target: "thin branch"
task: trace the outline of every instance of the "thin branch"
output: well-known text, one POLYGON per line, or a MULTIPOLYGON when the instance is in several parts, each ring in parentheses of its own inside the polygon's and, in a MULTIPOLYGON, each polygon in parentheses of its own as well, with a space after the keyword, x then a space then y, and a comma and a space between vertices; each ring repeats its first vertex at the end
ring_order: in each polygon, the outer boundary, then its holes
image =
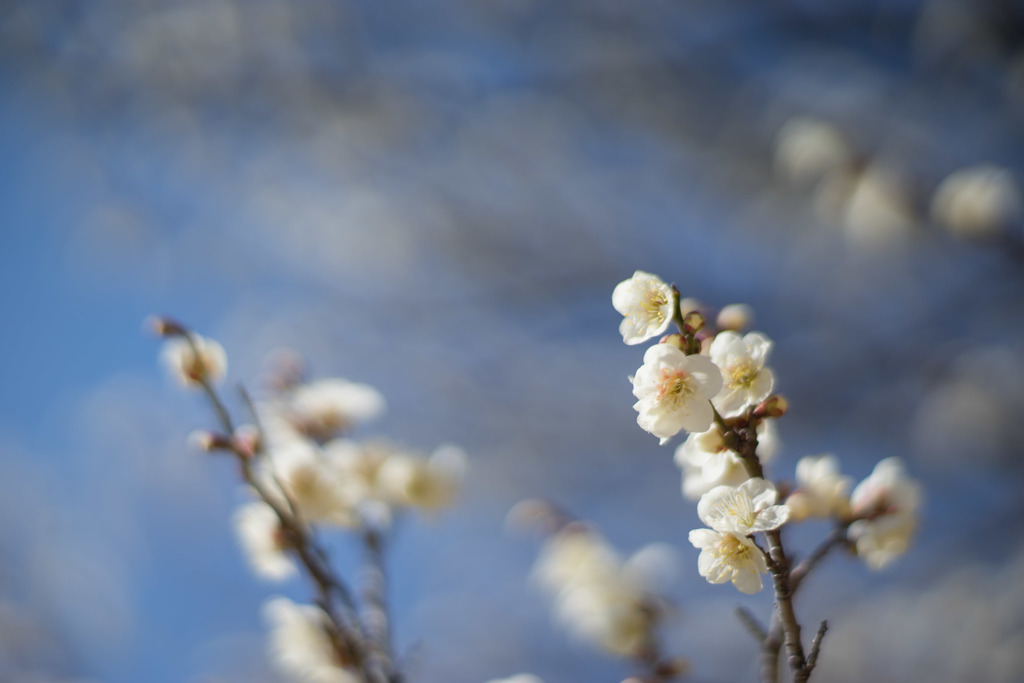
POLYGON ((806 674, 808 678, 815 667, 817 663, 818 658, 822 641, 828 629, 828 623, 824 619, 820 624, 817 632, 813 640, 805 668, 806 674))
POLYGON ((747 608, 742 606, 735 607, 735 614, 744 626, 762 648, 768 637, 767 630, 747 608))
POLYGON ((805 558, 792 570, 790 578, 790 586, 794 593, 805 577, 836 547, 847 542, 847 530, 849 522, 837 524, 822 543, 809 555, 805 558))
POLYGON ((387 608, 387 576, 385 567, 384 536, 380 531, 368 525, 364 532, 363 537, 366 558, 363 581, 364 619, 373 654, 384 678, 391 683, 397 683, 402 680, 393 661, 389 614, 387 608))

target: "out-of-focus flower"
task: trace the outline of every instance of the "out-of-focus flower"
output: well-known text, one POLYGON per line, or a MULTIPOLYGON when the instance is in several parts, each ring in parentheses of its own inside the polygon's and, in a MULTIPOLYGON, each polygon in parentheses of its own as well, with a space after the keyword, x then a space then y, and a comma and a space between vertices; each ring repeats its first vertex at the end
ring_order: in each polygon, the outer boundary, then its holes
POLYGON ((180 337, 171 338, 164 342, 161 356, 162 360, 176 380, 186 387, 198 387, 204 382, 217 383, 225 376, 227 368, 227 358, 224 349, 217 341, 203 337, 194 333, 188 333, 191 340, 180 337))
POLYGON ((543 680, 531 674, 518 674, 504 679, 493 679, 487 683, 543 683, 543 680))
POLYGON ((673 346, 666 344, 658 344, 649 348, 645 354, 643 367, 639 368, 633 380, 633 393, 639 399, 634 407, 639 413, 637 421, 642 428, 660 438, 663 444, 682 429, 691 432, 705 432, 714 420, 710 399, 718 393, 723 385, 720 370, 708 358, 698 355, 687 355, 673 346))
POLYGON ((917 226, 917 217, 904 178, 893 169, 877 163, 868 167, 853 180, 843 208, 841 217, 846 237, 854 244, 867 249, 882 250, 900 247, 909 242, 917 226))
POLYGON ((270 490, 275 490, 278 483, 306 520, 334 524, 347 527, 359 524, 356 511, 357 491, 353 482, 343 479, 325 456, 311 442, 295 440, 273 449, 269 455, 269 470, 264 473, 270 490))
POLYGON ((259 576, 275 581, 280 581, 288 578, 296 573, 297 569, 287 552, 278 517, 271 507, 262 502, 252 502, 242 506, 234 515, 234 526, 241 545, 253 569, 259 576))
POLYGON ((381 466, 377 476, 381 491, 386 501, 396 504, 430 510, 436 510, 450 505, 458 495, 465 471, 466 457, 462 450, 454 446, 441 446, 428 459, 396 454, 386 459, 381 466))
POLYGON ((264 617, 270 627, 269 650, 272 661, 282 673, 301 681, 312 683, 357 683, 361 678, 345 668, 328 635, 328 617, 319 607, 298 605, 285 598, 279 597, 270 600, 263 606, 264 617))
POLYGON ((723 307, 719 312, 716 319, 716 324, 719 329, 724 330, 741 331, 749 328, 752 324, 754 317, 753 310, 748 304, 730 304, 723 307))
POLYGON ((833 125, 813 119, 802 117, 797 117, 789 121, 780 129, 776 139, 775 163, 776 171, 784 177, 787 182, 805 189, 812 187, 827 176, 853 163, 853 153, 841 132, 833 125))
POLYGON ((871 474, 856 487, 851 495, 851 514, 855 517, 865 517, 852 523, 849 528, 849 538, 856 543, 857 552, 872 569, 881 569, 906 551, 917 523, 916 512, 922 497, 919 484, 906 476, 902 461, 898 458, 888 458, 878 463, 871 474))
POLYGON ((943 180, 936 190, 931 203, 931 215, 934 221, 958 236, 969 238, 991 238, 1001 233, 1020 220, 1023 202, 1018 184, 1009 171, 998 166, 983 164, 956 171, 943 180))
POLYGON ((365 384, 351 382, 338 378, 330 378, 296 386, 290 393, 283 408, 284 414, 298 432, 316 440, 322 442, 350 429, 356 425, 374 418, 383 413, 386 405, 383 396, 374 388, 365 384))
POLYGON ((619 327, 625 344, 634 345, 664 333, 672 321, 675 298, 671 288, 656 276, 642 271, 637 270, 631 278, 618 284, 613 291, 612 302, 615 309, 625 317, 619 327))
POLYGON ((786 505, 791 509, 790 521, 799 521, 809 518, 826 518, 832 516, 846 517, 849 513, 852 478, 840 474, 838 460, 834 455, 827 454, 819 456, 806 456, 797 463, 796 471, 797 489, 786 499, 786 505))
POLYGON ((771 369, 763 367, 773 343, 761 333, 749 333, 743 336, 731 331, 723 331, 716 336, 710 347, 710 359, 721 371, 723 386, 713 400, 715 406, 724 417, 732 417, 740 414, 746 407, 756 405, 768 397, 774 385, 774 377, 771 369))
POLYGON ((649 592, 651 577, 646 574, 659 550, 643 549, 631 560, 624 563, 599 534, 575 523, 564 528, 549 539, 534 569, 533 578, 555 598, 557 617, 571 632, 617 655, 634 656, 650 642, 652 631, 660 617, 659 603, 649 592))
POLYGON ((698 559, 698 572, 710 582, 716 584, 731 581, 739 591, 750 594, 760 591, 763 585, 761 575, 767 571, 766 561, 761 551, 748 536, 754 532, 775 530, 788 520, 789 510, 785 505, 775 505, 777 491, 771 483, 756 477, 745 482, 738 487, 722 486, 713 489, 703 496, 698 504, 698 517, 711 528, 691 531, 689 541, 702 551, 698 559))
MULTIPOLYGON (((747 470, 739 456, 726 447, 721 433, 716 426, 705 432, 692 434, 676 449, 674 457, 676 463, 682 470, 682 490, 685 497, 692 500, 699 500, 705 493, 720 485, 737 486, 750 478, 747 470)), ((778 444, 776 424, 774 420, 766 419, 758 423, 758 457, 762 463, 770 461, 777 450, 778 444)))

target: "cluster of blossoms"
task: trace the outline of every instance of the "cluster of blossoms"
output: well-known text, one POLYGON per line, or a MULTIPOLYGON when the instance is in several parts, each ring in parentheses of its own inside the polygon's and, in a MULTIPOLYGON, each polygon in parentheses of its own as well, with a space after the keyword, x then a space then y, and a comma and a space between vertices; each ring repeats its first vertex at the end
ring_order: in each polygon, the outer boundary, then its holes
POLYGON ((547 537, 532 573, 532 579, 553 600, 557 621, 574 636, 615 656, 631 660, 658 672, 659 680, 667 681, 682 674, 687 666, 683 659, 663 656, 658 636, 658 628, 671 611, 669 601, 661 594, 675 573, 675 551, 664 544, 650 544, 625 559, 592 527, 571 518, 550 504, 541 501, 528 500, 520 503, 508 514, 511 524, 533 523, 547 529, 547 537))
POLYGON ((901 462, 894 457, 878 463, 873 473, 858 485, 840 473, 837 459, 831 455, 804 457, 797 465, 794 485, 777 486, 765 478, 764 467, 779 448, 774 419, 786 414, 787 402, 774 393, 775 375, 767 363, 773 342, 758 331, 741 334, 750 318, 743 306, 726 307, 716 319, 718 330, 712 329, 694 302, 681 299, 677 290, 653 275, 638 270, 632 278, 617 285, 612 298, 615 309, 624 316, 620 329, 625 343, 635 345, 660 336, 660 341, 645 351, 643 364, 631 379, 639 425, 665 443, 683 431, 689 433, 674 455, 683 473, 683 495, 698 502, 698 516, 709 528, 691 531, 690 542, 700 550, 698 572, 711 583, 731 582, 740 592, 755 593, 763 588, 762 575, 770 573, 777 597, 773 628, 763 634, 763 652, 778 651, 784 638, 795 680, 806 680, 813 668, 824 625, 808 656, 804 655, 790 597, 806 573, 834 547, 847 547, 874 569, 884 567, 908 548, 921 498, 919 486, 906 476, 901 462), (824 543, 801 564, 791 568, 779 530, 785 525, 816 518, 833 520, 833 531, 824 543), (757 535, 763 535, 766 548, 758 543, 757 535), (667 335, 673 322, 678 331, 667 335))
POLYGON ((270 394, 255 403, 243 392, 254 422, 236 426, 215 388, 226 375, 227 361, 222 346, 173 322, 160 320, 156 330, 167 339, 161 358, 181 385, 204 391, 220 421, 220 431, 197 432, 193 438, 204 450, 229 452, 236 456, 253 499, 240 507, 234 518, 235 532, 255 574, 276 583, 304 573, 318 589, 317 605, 298 605, 282 597, 270 599, 263 610, 270 627, 270 657, 289 678, 312 683, 391 683, 401 678, 390 651, 383 566, 384 542, 396 516, 407 510, 436 512, 452 504, 460 492, 465 466, 465 453, 453 446, 441 446, 428 457, 384 440, 356 440, 350 431, 383 413, 386 401, 374 387, 337 378, 305 382, 293 363, 272 378, 270 394), (341 528, 362 538, 367 557, 367 580, 359 606, 342 579, 335 575, 313 532, 329 528, 341 528))

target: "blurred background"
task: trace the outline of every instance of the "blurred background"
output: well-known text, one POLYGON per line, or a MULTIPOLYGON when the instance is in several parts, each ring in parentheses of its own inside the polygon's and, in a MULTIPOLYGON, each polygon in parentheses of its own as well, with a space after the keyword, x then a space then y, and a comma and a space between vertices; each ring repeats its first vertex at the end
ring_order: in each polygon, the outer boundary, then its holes
MULTIPOLYGON (((228 522, 242 494, 229 464, 188 448, 188 432, 213 423, 196 395, 183 394, 157 365, 158 342, 141 331, 147 313, 172 314, 225 344, 231 381, 258 386, 266 355, 284 346, 305 354, 316 376, 338 375, 378 386, 389 399, 389 415, 369 429, 423 449, 458 442, 471 456, 463 503, 438 518, 401 527, 392 555, 396 630, 413 682, 474 683, 529 670, 549 682, 622 680, 630 668, 573 639, 552 622, 550 603, 527 579, 540 543, 504 532, 504 514, 520 498, 548 496, 593 523, 624 553, 661 540, 681 551, 670 649, 691 659, 696 681, 754 680, 756 650, 731 610, 742 602, 767 616, 771 596, 748 597, 701 579, 687 533, 699 525, 693 504, 682 499, 671 449, 637 427, 628 377, 640 365, 644 348, 623 346, 610 291, 637 268, 656 273, 709 306, 750 303, 759 329, 775 340, 776 387, 791 401, 773 474, 789 479, 800 456, 833 451, 858 480, 885 456, 902 456, 928 495, 913 551, 879 574, 838 555, 808 582, 797 606, 806 626, 828 616, 831 626, 816 680, 1015 681, 1024 676, 1024 354, 1024 282, 1019 175, 1024 169, 1024 7, 1009 1, 488 0, 345 2, 337 0, 216 0, 144 1, 5 0, 0 6, 0 375, 0 679, 14 681, 275 682, 263 652, 262 600, 275 592, 306 599, 304 585, 263 585, 246 568, 228 522)), ((333 545, 339 565, 351 575, 354 549, 342 538, 333 545)), ((805 553, 823 526, 793 540, 805 553)))

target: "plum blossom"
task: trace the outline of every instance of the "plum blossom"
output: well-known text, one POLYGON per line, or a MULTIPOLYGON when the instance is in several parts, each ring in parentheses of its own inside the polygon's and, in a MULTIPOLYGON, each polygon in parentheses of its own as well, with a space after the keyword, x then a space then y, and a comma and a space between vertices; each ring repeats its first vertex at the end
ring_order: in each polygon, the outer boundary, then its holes
POLYGON ((655 275, 637 270, 630 279, 619 283, 613 291, 612 302, 615 309, 625 317, 620 326, 620 331, 626 344, 635 345, 664 333, 671 323, 674 314, 675 296, 670 287, 655 275))
POLYGON ((252 502, 242 506, 234 516, 235 529, 243 549, 255 573, 264 578, 275 581, 282 581, 297 573, 297 568, 288 554, 277 515, 270 506, 262 502, 252 502))
POLYGON ((741 336, 733 331, 725 331, 718 334, 712 342, 709 351, 711 359, 721 370, 723 385, 713 400, 714 405, 724 417, 738 416, 746 407, 756 405, 768 397, 774 385, 773 372, 764 365, 773 343, 764 335, 754 332, 741 336))
POLYGON ((284 597, 276 597, 265 603, 263 611, 265 620, 270 624, 269 649, 272 661, 281 673, 300 681, 311 683, 358 683, 362 678, 344 668, 327 632, 329 622, 326 614, 317 606, 297 605, 284 597))
MULTIPOLYGON (((682 490, 685 497, 692 500, 699 500, 705 493, 720 485, 736 486, 751 478, 739 455, 725 447, 724 438, 716 426, 705 432, 691 434, 675 451, 674 460, 682 470, 682 490)), ((770 461, 778 449, 778 438, 775 420, 762 419, 757 426, 759 460, 763 463, 770 461)))
POLYGON ((339 378, 330 378, 299 385, 290 393, 286 402, 285 414, 294 427, 302 434, 321 442, 350 429, 354 426, 377 417, 384 412, 386 404, 382 395, 370 385, 352 382, 339 378))
POLYGON ((267 469, 262 474, 270 491, 278 491, 280 487, 306 520, 333 524, 345 527, 355 526, 359 523, 355 508, 358 497, 356 483, 342 477, 329 459, 310 441, 294 440, 271 450, 267 469))
POLYGON ((787 499, 786 504, 790 508, 792 521, 798 521, 810 518, 826 518, 831 516, 846 517, 850 509, 850 498, 849 491, 852 485, 852 479, 839 473, 838 459, 833 455, 827 454, 818 456, 806 456, 797 463, 796 472, 797 488, 787 499))
POLYGON ((449 506, 458 495, 466 467, 466 455, 460 448, 453 446, 441 446, 429 458, 415 457, 396 454, 384 461, 378 473, 378 480, 385 499, 396 504, 428 510, 436 510, 449 506))
POLYGON ((224 378, 227 368, 227 357, 224 349, 217 341, 203 337, 194 333, 188 333, 190 338, 178 337, 171 338, 164 342, 161 358, 174 378, 186 387, 199 387, 203 382, 216 383, 224 378))
POLYGON ((687 355, 674 346, 667 344, 658 344, 646 350, 643 367, 639 368, 633 380, 633 393, 638 400, 633 406, 639 413, 637 421, 642 428, 660 438, 663 443, 680 431, 697 432, 707 431, 714 419, 710 399, 721 390, 722 379, 718 368, 708 358, 698 355, 687 355))
POLYGON ((738 590, 748 594, 760 591, 763 586, 761 575, 767 571, 767 565, 762 552, 748 536, 755 532, 775 530, 789 518, 789 509, 784 505, 776 505, 777 491, 771 483, 756 477, 745 482, 738 487, 719 486, 705 494, 698 504, 698 517, 711 528, 691 531, 689 541, 702 551, 698 559, 698 570, 709 582, 717 584, 731 581, 738 590))
POLYGON ((661 546, 649 546, 624 562, 599 534, 579 524, 570 524, 552 536, 545 546, 534 568, 533 579, 554 597, 556 616, 570 632, 614 654, 634 657, 648 642, 660 616, 656 599, 648 591, 666 571, 665 564, 672 561, 661 546))
POLYGON ((919 484, 905 475, 902 461, 898 458, 888 458, 878 463, 871 474, 856 487, 851 495, 851 514, 856 520, 849 526, 848 536, 856 545, 857 552, 873 570, 883 568, 905 552, 917 524, 916 512, 922 498, 919 484))

